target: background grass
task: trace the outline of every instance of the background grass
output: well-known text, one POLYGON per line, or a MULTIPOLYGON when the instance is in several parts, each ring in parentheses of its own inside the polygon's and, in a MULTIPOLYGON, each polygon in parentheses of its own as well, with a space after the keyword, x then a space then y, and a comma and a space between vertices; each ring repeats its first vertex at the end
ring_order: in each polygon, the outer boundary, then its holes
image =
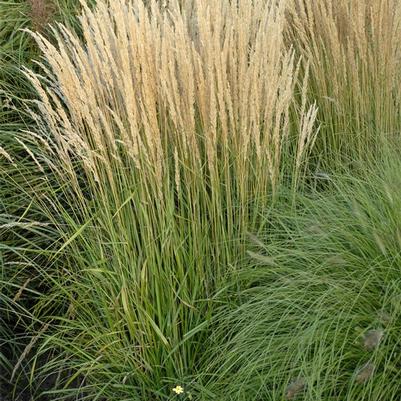
POLYGON ((287 40, 305 60, 308 60, 310 69, 309 95, 318 105, 318 118, 321 128, 314 150, 316 168, 330 171, 359 168, 358 163, 369 163, 366 158, 380 153, 386 141, 399 137, 400 128, 400 90, 399 65, 401 57, 397 39, 400 34, 400 7, 398 1, 367 0, 358 2, 322 0, 297 0, 289 2, 287 40))
MULTIPOLYGON (((56 0, 45 15, 35 14, 32 6, 41 8, 42 1, 0 1, 0 147, 2 151, 0 158, 0 320, 0 366, 1 376, 0 391, 6 398, 8 390, 10 399, 29 396, 25 389, 29 375, 28 365, 20 369, 21 385, 17 390, 10 381, 11 375, 18 360, 34 337, 39 324, 25 307, 32 308, 42 285, 39 277, 32 267, 34 261, 42 265, 47 258, 45 249, 53 243, 48 231, 45 235, 38 234, 38 223, 47 224, 46 216, 36 207, 34 189, 43 188, 43 183, 36 165, 32 161, 23 146, 15 140, 19 132, 26 130, 34 123, 23 106, 24 99, 35 97, 33 88, 22 72, 23 67, 36 68, 32 60, 40 58, 39 50, 31 36, 23 29, 40 29, 42 33, 49 35, 45 23, 60 20, 76 27, 76 13, 79 9, 79 2, 74 0, 56 0)), ((24 360, 28 361, 29 352, 25 352, 24 360)))

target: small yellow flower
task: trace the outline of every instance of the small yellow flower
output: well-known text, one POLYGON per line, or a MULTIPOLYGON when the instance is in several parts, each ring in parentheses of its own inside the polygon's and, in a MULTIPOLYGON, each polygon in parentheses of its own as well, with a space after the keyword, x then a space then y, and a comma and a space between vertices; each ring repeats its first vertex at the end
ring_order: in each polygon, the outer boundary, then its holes
POLYGON ((184 392, 184 388, 182 386, 178 385, 176 387, 171 390, 177 394, 182 394, 184 392))

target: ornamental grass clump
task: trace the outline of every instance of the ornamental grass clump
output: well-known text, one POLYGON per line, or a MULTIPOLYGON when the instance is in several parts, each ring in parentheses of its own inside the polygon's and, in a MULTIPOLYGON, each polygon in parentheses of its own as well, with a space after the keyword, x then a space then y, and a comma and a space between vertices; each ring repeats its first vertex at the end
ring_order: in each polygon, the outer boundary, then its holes
POLYGON ((394 401, 398 400, 401 388, 401 343, 399 334, 401 327, 400 232, 401 188, 399 156, 387 150, 388 160, 382 160, 366 171, 364 177, 333 177, 331 186, 324 192, 297 196, 295 209, 288 207, 288 199, 285 193, 279 206, 265 215, 266 226, 255 241, 253 237, 249 244, 249 258, 232 278, 231 296, 215 315, 214 329, 207 344, 208 353, 204 357, 203 383, 221 400, 270 400, 295 399, 310 401, 334 399, 360 401, 368 399, 394 401))
POLYGON ((80 21, 82 37, 60 24, 53 28, 56 46, 38 33, 32 33, 43 53, 40 73, 25 71, 37 93, 37 99, 27 104, 35 124, 17 139, 42 175, 48 191, 38 191, 34 200, 50 221, 55 241, 47 250, 48 265, 37 265, 46 290, 33 309, 36 319, 50 325, 36 345, 35 366, 44 365, 32 374, 39 380, 57 372, 59 379, 53 391, 59 396, 72 394, 71 384, 80 382, 75 394, 94 395, 110 400, 160 398, 171 393, 171 385, 196 373, 215 292, 223 285, 226 272, 243 253, 242 238, 247 230, 258 225, 258 213, 268 205, 284 179, 297 187, 306 166, 305 161, 318 129, 314 125, 317 109, 307 101, 307 74, 300 79, 301 62, 284 44, 285 2, 259 0, 230 2, 209 0, 195 0, 162 2, 135 0, 100 1, 93 10, 84 3, 80 21))
POLYGON ((343 169, 360 167, 357 162, 373 158, 383 150, 383 143, 398 137, 401 130, 401 67, 401 50, 399 44, 399 38, 401 34, 401 7, 398 0, 370 0, 358 1, 338 0, 293 0, 288 9, 288 23, 286 31, 286 40, 310 65, 309 93, 318 106, 318 120, 321 124, 321 130, 315 149, 321 165, 343 169))

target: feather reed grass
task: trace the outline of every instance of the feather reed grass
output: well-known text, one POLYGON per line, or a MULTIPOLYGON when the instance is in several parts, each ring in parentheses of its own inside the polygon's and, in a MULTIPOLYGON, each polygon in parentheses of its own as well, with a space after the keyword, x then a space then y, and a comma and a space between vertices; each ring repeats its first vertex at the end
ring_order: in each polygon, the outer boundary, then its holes
POLYGON ((371 159, 383 150, 383 143, 400 137, 401 87, 401 52, 398 39, 401 34, 401 7, 397 0, 336 1, 328 0, 294 0, 287 10, 288 23, 286 33, 287 43, 293 46, 297 53, 309 62, 310 73, 309 86, 311 96, 318 106, 318 120, 321 125, 321 131, 315 149, 315 155, 319 155, 321 164, 331 167, 356 168, 358 161, 371 159))
MULTIPOLYGON (((258 213, 268 205, 283 180, 292 181, 295 188, 301 179, 306 157, 314 142, 317 128, 314 124, 318 108, 307 99, 307 78, 299 79, 301 63, 285 45, 286 6, 281 2, 260 0, 231 2, 205 0, 171 1, 164 5, 153 1, 99 1, 93 10, 82 1, 83 13, 80 18, 81 37, 59 23, 53 30, 56 45, 38 33, 32 33, 44 56, 39 64, 41 73, 25 70, 38 98, 28 104, 35 128, 24 132, 19 138, 42 174, 49 191, 37 193, 36 200, 58 234, 58 250, 48 251, 50 267, 38 266, 38 270, 47 286, 46 293, 34 307, 36 316, 45 322, 52 318, 35 355, 38 360, 57 349, 59 353, 38 372, 43 378, 55 371, 74 370, 74 378, 82 378, 80 392, 110 399, 143 399, 150 396, 160 399, 169 395, 172 380, 184 378, 196 371, 214 295, 223 284, 225 275, 244 251, 242 244, 245 232, 258 225, 258 213), (302 99, 298 104, 295 95, 299 88, 302 99)), ((71 379, 54 393, 59 397, 71 395, 71 379)))

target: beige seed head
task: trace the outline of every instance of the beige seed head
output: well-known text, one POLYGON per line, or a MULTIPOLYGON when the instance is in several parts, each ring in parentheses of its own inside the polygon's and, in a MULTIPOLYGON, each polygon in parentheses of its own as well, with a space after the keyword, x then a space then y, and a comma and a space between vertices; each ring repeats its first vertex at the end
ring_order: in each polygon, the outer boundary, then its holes
POLYGON ((300 377, 293 381, 287 386, 285 396, 287 400, 292 400, 296 398, 306 387, 306 383, 304 378, 300 377))
POLYGON ((362 384, 366 382, 371 379, 373 375, 375 370, 375 366, 372 363, 368 362, 358 370, 357 371, 356 378, 356 382, 360 384, 362 384))
POLYGON ((374 330, 370 330, 365 333, 363 338, 363 342, 364 346, 368 351, 372 351, 379 346, 380 342, 381 342, 384 335, 384 331, 380 329, 376 329, 374 330))

